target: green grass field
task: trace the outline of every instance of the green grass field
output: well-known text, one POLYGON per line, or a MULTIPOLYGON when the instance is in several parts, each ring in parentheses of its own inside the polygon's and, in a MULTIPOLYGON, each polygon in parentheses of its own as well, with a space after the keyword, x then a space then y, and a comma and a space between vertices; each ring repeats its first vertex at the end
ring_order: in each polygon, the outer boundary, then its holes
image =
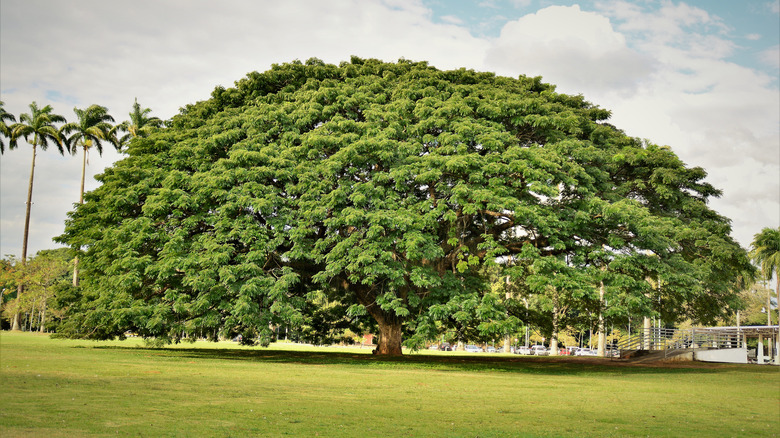
POLYGON ((565 358, 538 359, 499 354, 417 353, 397 359, 379 359, 364 349, 302 347, 279 343, 268 349, 239 347, 232 343, 192 343, 161 349, 143 348, 141 341, 105 342, 54 340, 42 335, 2 332, 0 338, 0 437, 140 436, 145 437, 184 436, 202 437, 279 436, 365 437, 369 436, 450 437, 565 436, 771 437, 780 434, 780 368, 771 366, 725 365, 630 366, 598 359, 581 363, 565 358))

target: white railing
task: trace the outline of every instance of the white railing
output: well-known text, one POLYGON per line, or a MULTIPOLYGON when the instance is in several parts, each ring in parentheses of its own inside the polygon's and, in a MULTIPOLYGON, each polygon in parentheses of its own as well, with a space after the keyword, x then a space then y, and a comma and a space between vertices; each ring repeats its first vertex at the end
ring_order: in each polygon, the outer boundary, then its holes
POLYGON ((665 351, 665 357, 674 351, 688 349, 709 349, 738 348, 741 344, 742 335, 739 328, 725 330, 721 329, 695 328, 679 330, 680 329, 649 328, 642 331, 621 342, 616 345, 621 357, 626 352, 638 350, 655 351, 665 351))

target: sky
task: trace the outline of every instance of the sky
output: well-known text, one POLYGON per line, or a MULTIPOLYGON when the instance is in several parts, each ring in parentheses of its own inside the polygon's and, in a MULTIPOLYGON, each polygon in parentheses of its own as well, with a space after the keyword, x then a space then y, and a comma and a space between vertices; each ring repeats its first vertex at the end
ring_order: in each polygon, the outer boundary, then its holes
MULTIPOLYGON (((95 104, 106 106, 117 122, 127 120, 134 98, 156 116, 167 120, 186 105, 208 99, 215 86, 229 87, 251 71, 267 71, 272 65, 315 57, 335 65, 356 56, 394 62, 400 59, 424 61, 441 70, 464 68, 510 76, 541 76, 563 93, 583 95, 587 100, 612 112, 611 123, 632 136, 670 147, 689 166, 703 167, 709 174, 706 180, 724 193, 709 205, 732 221, 732 236, 746 249, 760 229, 780 225, 780 0, 637 0, 633 1, 477 0, 233 0, 225 3, 206 0, 1 0, 0 5, 0 99, 14 116, 29 112, 29 103, 48 104, 70 121, 77 120, 73 110, 95 104)), ((51 239, 63 232, 67 214, 79 198, 81 156, 60 155, 55 146, 37 154, 28 255, 59 246, 51 239)), ((32 148, 21 140, 18 148, 0 155, 0 256, 21 255, 24 215, 32 148)), ((107 146, 102 154, 89 153, 86 190, 98 187, 94 177, 122 157, 107 146)))

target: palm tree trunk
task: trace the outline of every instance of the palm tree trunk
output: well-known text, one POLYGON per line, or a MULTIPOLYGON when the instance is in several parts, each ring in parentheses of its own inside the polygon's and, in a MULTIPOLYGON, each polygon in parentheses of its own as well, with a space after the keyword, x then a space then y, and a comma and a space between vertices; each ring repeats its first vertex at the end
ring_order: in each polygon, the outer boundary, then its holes
POLYGON ((83 155, 82 168, 81 177, 80 196, 79 203, 83 205, 83 200, 85 188, 85 173, 86 163, 87 151, 87 147, 88 146, 84 145, 83 150, 83 155))
MULTIPOLYGON (((87 151, 87 147, 88 146, 84 145, 83 150, 83 156, 81 178, 80 194, 79 203, 83 204, 84 193, 85 189, 85 174, 87 151)), ((78 287, 79 283, 79 260, 77 255, 74 259, 74 263, 72 283, 73 287, 78 287)))
MULTIPOLYGON (((34 171, 37 149, 37 135, 32 144, 33 151, 28 189, 26 208, 25 223, 23 237, 23 242, 21 260, 23 267, 26 263, 27 251, 29 232, 29 227, 34 176, 34 171)), ((16 331, 20 330, 19 321, 19 314, 17 310, 14 316, 12 330, 16 331)), ((24 285, 19 283, 17 295, 17 300, 19 300, 24 290, 24 285)))

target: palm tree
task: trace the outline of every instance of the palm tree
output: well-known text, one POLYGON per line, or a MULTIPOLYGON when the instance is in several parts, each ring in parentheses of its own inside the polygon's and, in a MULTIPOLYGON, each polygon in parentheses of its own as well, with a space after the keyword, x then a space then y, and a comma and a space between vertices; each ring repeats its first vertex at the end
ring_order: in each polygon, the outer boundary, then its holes
MULTIPOLYGON (((11 132, 10 128, 6 123, 6 121, 10 121, 15 122, 15 118, 12 114, 5 111, 4 106, 4 102, 0 100, 0 136, 3 136, 9 138, 11 137, 11 132)), ((0 137, 0 154, 4 153, 5 145, 0 137)))
POLYGON ((114 122, 113 117, 109 115, 106 107, 96 105, 92 105, 84 110, 77 108, 73 108, 78 118, 78 122, 67 123, 60 128, 60 133, 65 140, 67 148, 75 155, 78 151, 79 146, 83 149, 83 158, 81 178, 80 198, 79 203, 83 205, 83 200, 85 180, 85 170, 87 162, 87 156, 88 150, 94 146, 102 157, 102 145, 101 141, 106 141, 115 146, 118 151, 119 147, 119 142, 113 134, 113 128, 111 122, 114 122))
MULTIPOLYGON (((114 145, 116 149, 121 149, 114 133, 114 128, 111 123, 115 121, 108 113, 108 108, 98 105, 92 105, 85 109, 73 108, 79 122, 72 122, 64 125, 60 128, 60 132, 66 142, 68 148, 75 156, 80 146, 83 150, 81 181, 79 203, 83 204, 85 177, 88 150, 94 146, 102 157, 102 141, 106 141, 114 145)), ((73 279, 72 286, 79 286, 78 255, 74 258, 73 279)))
MULTIPOLYGON (((758 264, 760 268, 762 276, 767 280, 771 280, 773 274, 777 274, 776 287, 776 291, 778 299, 778 321, 780 321, 780 227, 774 229, 766 227, 759 233, 754 235, 754 239, 752 243, 752 248, 750 255, 754 263, 758 264)), ((767 314, 771 311, 768 307, 767 314)))
POLYGON ((156 117, 150 117, 151 109, 147 108, 142 109, 136 98, 131 111, 129 114, 131 120, 123 122, 116 126, 127 133, 120 138, 119 142, 123 145, 127 143, 131 138, 138 137, 145 137, 153 128, 162 127, 163 121, 156 117))
MULTIPOLYGON (((31 168, 28 189, 21 261, 24 266, 26 260, 31 206, 35 163, 38 145, 42 150, 46 150, 51 142, 57 146, 61 154, 64 154, 63 143, 57 129, 53 124, 67 122, 63 116, 52 113, 52 108, 49 104, 42 108, 38 108, 37 104, 34 102, 29 105, 30 114, 24 113, 19 116, 20 122, 15 124, 10 127, 11 134, 9 144, 9 150, 17 147, 18 138, 24 138, 27 143, 31 145, 33 150, 31 168)), ((14 317, 13 330, 19 330, 19 317, 18 312, 14 317)), ((21 297, 23 290, 23 285, 19 284, 17 299, 21 297)))

